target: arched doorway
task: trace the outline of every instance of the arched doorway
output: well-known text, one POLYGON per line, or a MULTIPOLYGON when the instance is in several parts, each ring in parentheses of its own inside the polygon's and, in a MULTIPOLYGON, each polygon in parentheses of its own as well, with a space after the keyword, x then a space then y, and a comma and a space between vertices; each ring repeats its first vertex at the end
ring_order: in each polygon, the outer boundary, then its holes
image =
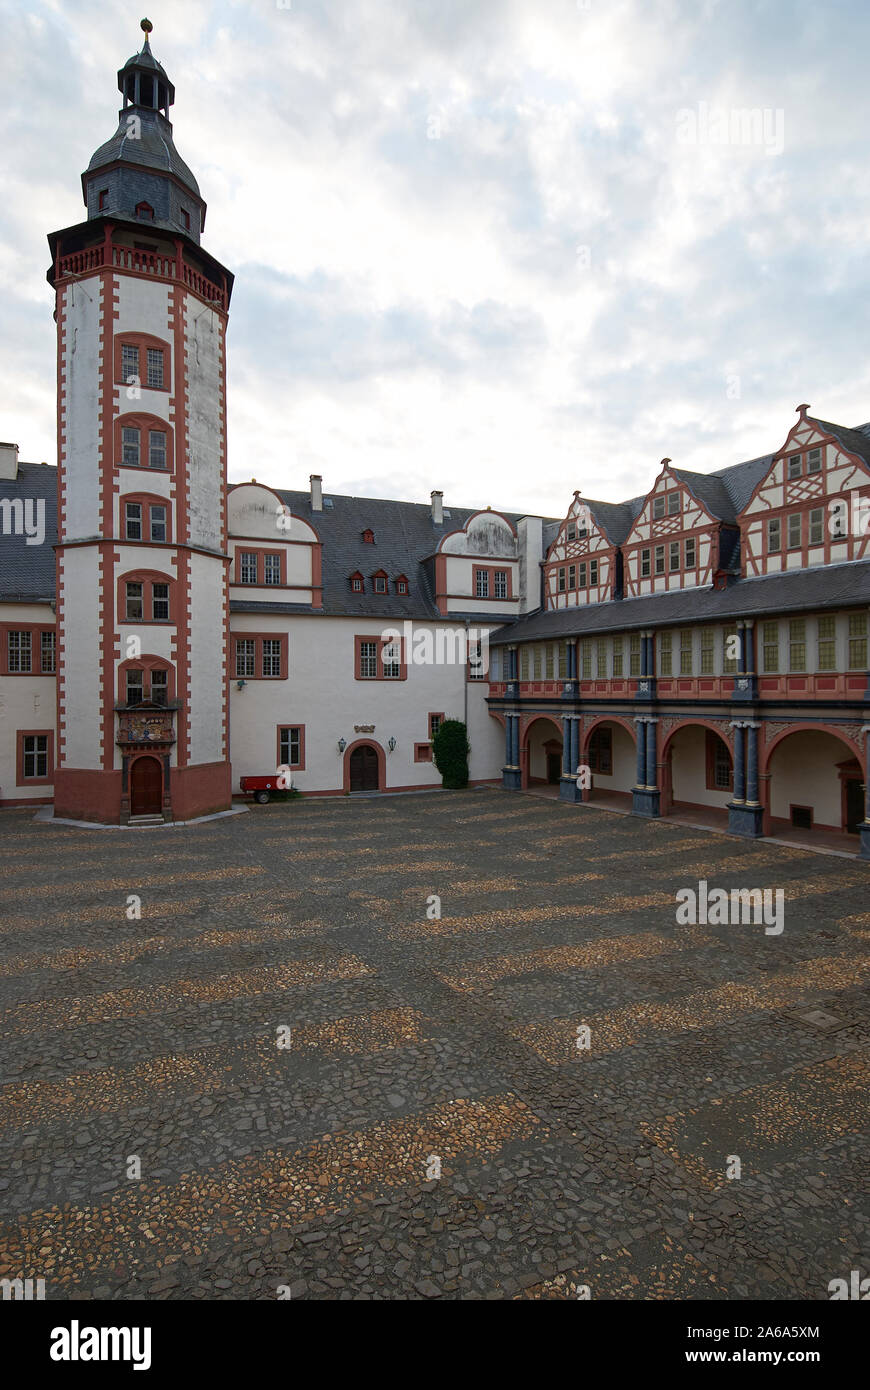
POLYGON ((632 731, 618 720, 601 719, 586 730, 580 761, 590 769, 591 785, 583 800, 619 808, 630 809, 637 764, 636 741, 632 731))
POLYGON ((558 787, 561 779, 562 749, 561 727, 557 721, 545 716, 532 719, 526 730, 520 757, 524 775, 523 785, 537 784, 558 787))
POLYGON ((677 727, 668 738, 662 756, 662 787, 661 814, 726 828, 728 822, 728 805, 733 797, 733 758, 728 742, 716 728, 698 722, 687 722, 677 727))
POLYGON ((864 776, 862 765, 852 746, 834 732, 826 729, 805 727, 785 734, 772 748, 767 759, 769 833, 824 831, 857 837, 863 816, 864 776))
POLYGON ((162 770, 159 760, 151 756, 141 756, 133 762, 130 775, 130 816, 161 814, 163 781, 162 770))
POLYGON ((354 792, 380 790, 379 765, 378 751, 371 743, 359 743, 350 751, 348 760, 349 776, 349 791, 354 792))

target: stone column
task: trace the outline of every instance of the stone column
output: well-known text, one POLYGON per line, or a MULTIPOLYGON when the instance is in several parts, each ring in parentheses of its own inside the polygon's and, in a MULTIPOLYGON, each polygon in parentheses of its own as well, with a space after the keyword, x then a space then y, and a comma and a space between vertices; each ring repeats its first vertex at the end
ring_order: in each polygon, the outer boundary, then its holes
POLYGON ((646 724, 644 719, 636 719, 637 755, 636 785, 639 789, 645 785, 646 756, 646 724))
POLYGON ((764 811, 759 799, 759 725, 751 721, 734 721, 731 726, 734 733, 734 790, 732 799, 728 806, 728 827, 731 832, 750 838, 757 838, 762 835, 764 811))
POLYGON ((870 861, 870 724, 862 726, 862 733, 865 739, 865 819, 859 828, 860 846, 860 858, 870 861))
POLYGON ((746 728, 746 802, 748 806, 754 807, 759 805, 758 790, 758 736, 759 726, 754 723, 747 723, 746 728))
POLYGON ((647 722, 646 741, 646 766, 645 785, 648 790, 657 789, 656 746, 656 721, 652 719, 647 722))

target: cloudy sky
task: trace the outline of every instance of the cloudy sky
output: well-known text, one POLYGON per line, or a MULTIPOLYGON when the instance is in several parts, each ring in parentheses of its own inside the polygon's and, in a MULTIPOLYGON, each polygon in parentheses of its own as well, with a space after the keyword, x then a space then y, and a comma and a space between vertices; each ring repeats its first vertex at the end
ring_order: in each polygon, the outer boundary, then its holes
POLYGON ((305 488, 310 472, 323 473, 325 490, 422 500, 437 486, 451 502, 563 515, 573 491, 615 500, 647 490, 662 456, 703 472, 780 448, 799 402, 847 426, 869 419, 870 86, 866 79, 870 10, 864 0, 390 0, 140 0, 0 0, 3 152, 0 251, 3 300, 1 438, 19 442, 23 459, 55 461, 55 344, 45 234, 83 219, 80 172, 117 125, 116 69, 141 45, 142 4, 153 22, 152 48, 178 89, 172 114, 177 149, 196 174, 209 207, 204 245, 236 274, 229 343, 229 476, 305 488))

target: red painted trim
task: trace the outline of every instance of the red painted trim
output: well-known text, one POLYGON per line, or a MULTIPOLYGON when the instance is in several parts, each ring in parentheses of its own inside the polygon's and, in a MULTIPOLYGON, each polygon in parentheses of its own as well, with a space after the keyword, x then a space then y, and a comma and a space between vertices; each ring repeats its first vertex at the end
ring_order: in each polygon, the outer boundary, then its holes
MULTIPOLYGON (((759 771, 765 774, 769 772, 772 755, 781 742, 792 734, 803 731, 809 731, 827 733, 838 739, 847 749, 851 757, 855 757, 862 771, 862 775, 866 780, 867 772, 865 765, 863 749, 851 740, 850 736, 835 724, 829 723, 814 723, 807 721, 800 721, 776 734, 770 742, 763 741, 759 751, 759 771)), ((766 727, 763 723, 761 727, 766 732, 766 727)))
POLYGON ((15 678, 22 676, 29 677, 40 677, 56 679, 59 664, 57 648, 57 624, 35 624, 27 622, 18 623, 12 622, 0 622, 0 676, 15 678), (13 632, 30 632, 31 640, 31 669, 23 672, 9 670, 9 650, 8 633, 13 632), (41 657, 41 641, 43 632, 52 632, 55 636, 55 671, 43 671, 41 657))
POLYGON ((289 638, 287 633, 264 631, 257 632, 232 630, 231 634, 232 646, 229 681, 244 680, 248 681, 255 680, 270 681, 287 680, 289 671, 288 664, 288 644, 289 638), (255 676, 241 676, 237 674, 237 645, 239 641, 255 641, 255 676), (263 665, 263 640, 280 641, 280 676, 266 676, 262 675, 263 665))
MULTIPOLYGON (((245 544, 236 546, 234 553, 234 577, 232 582, 244 589, 256 587, 267 588, 287 587, 287 551, 274 546, 256 546, 245 544), (265 580, 265 559, 266 555, 271 556, 278 555, 280 564, 280 580, 278 585, 267 584, 265 580), (241 555, 256 555, 256 566, 257 578, 253 581, 242 581, 241 576, 241 555)), ((302 585, 292 587, 308 587, 302 585)))
POLYGON ((54 749, 55 731, 51 729, 32 729, 16 730, 16 787, 44 786, 53 784, 55 766, 54 757, 54 749), (24 776, 24 751, 23 740, 28 737, 47 737, 47 773, 45 777, 35 778, 29 778, 24 776))
MULTIPOLYGON (((114 702, 126 704, 126 673, 128 669, 141 669, 147 678, 143 680, 143 698, 147 701, 150 697, 150 686, 151 672, 155 669, 163 669, 168 671, 167 688, 167 699, 171 704, 177 700, 176 672, 172 662, 166 658, 152 653, 143 653, 140 657, 127 659, 118 663, 116 674, 116 688, 114 702)), ((112 712, 112 724, 115 716, 112 712)))
POLYGON ((285 765, 291 767, 293 771, 300 771, 305 770, 305 746, 306 726, 302 724, 295 724, 281 723, 276 726, 276 768, 285 765), (299 729, 299 761, 296 763, 284 764, 281 755, 281 730, 293 728, 299 729))
POLYGON ((387 639, 381 638, 379 634, 356 634, 354 638, 354 679, 368 683, 379 681, 390 683, 407 680, 407 656, 405 638, 397 638, 394 643, 387 639), (394 646, 397 642, 400 646, 400 676, 387 678, 384 674, 383 651, 386 646, 394 646), (377 674, 373 676, 363 676, 361 672, 361 647, 363 643, 374 643, 377 647, 377 674))
MULTIPOLYGON (((170 392, 172 377, 172 355, 170 343, 166 340, 146 333, 123 331, 117 331, 114 338, 114 382, 124 393, 128 389, 122 366, 122 348, 125 344, 139 349, 140 386, 141 390, 170 392), (164 383, 162 387, 147 386, 147 352, 148 348, 161 350, 164 354, 163 369, 164 383)), ((120 399, 130 399, 123 395, 120 399)))
POLYGON ((386 790, 386 756, 383 748, 374 739, 367 737, 356 740, 345 749, 343 761, 343 787, 345 792, 350 792, 350 756, 356 748, 365 745, 372 747, 376 753, 378 762, 378 790, 382 791, 386 790))
MULTIPOLYGON (((175 444, 175 433, 169 420, 137 410, 115 417, 112 430, 114 471, 118 472, 122 469, 132 472, 136 471, 156 476, 165 476, 174 474, 175 444), (148 462, 149 452, 148 433, 152 430, 160 431, 166 435, 166 467, 161 469, 152 468, 148 462), (140 432, 139 466, 123 463, 123 447, 122 432, 123 428, 137 428, 140 432)), ((106 532, 111 535, 111 525, 106 532)), ((179 452, 179 457, 183 459, 184 455, 179 452)))
POLYGON ((433 750, 430 742, 414 743, 414 763, 433 763, 433 750))
POLYGON ((669 731, 657 754, 658 762, 664 762, 675 735, 685 728, 693 726, 700 726, 715 733, 723 740, 732 758, 732 766, 734 757, 733 734, 730 730, 726 732, 722 727, 704 718, 692 716, 687 717, 669 731))
POLYGON ((118 500, 118 517, 117 534, 120 540, 129 545, 171 546, 173 542, 174 524, 172 498, 155 493, 141 492, 120 493, 118 500), (141 541, 126 536, 126 507, 128 503, 143 506, 142 527, 143 535, 141 541), (166 514, 165 520, 166 538, 164 542, 150 540, 151 520, 150 508, 154 506, 163 506, 166 514))
POLYGON ((116 585, 116 609, 119 625, 130 626, 175 626, 179 608, 177 591, 178 585, 174 576, 161 571, 140 569, 125 572, 117 576, 116 585), (127 618, 126 613, 126 591, 125 587, 127 583, 141 583, 143 588, 143 618, 127 618), (169 588, 169 619, 155 619, 149 615, 153 612, 153 588, 155 584, 166 584, 169 588))

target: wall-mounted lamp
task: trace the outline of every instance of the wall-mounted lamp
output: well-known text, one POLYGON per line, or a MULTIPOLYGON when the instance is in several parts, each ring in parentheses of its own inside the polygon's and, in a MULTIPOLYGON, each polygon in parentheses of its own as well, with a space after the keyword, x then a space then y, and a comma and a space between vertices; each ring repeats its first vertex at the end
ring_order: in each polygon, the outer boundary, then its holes
POLYGON ((393 736, 388 741, 388 748, 391 753, 395 750, 396 744, 396 740, 393 736))
POLYGON ((343 754, 347 745, 346 741, 343 737, 338 740, 337 746, 339 753, 343 754))
POLYGON ((237 688, 240 692, 244 689, 247 684, 246 680, 242 679, 237 681, 237 688))

